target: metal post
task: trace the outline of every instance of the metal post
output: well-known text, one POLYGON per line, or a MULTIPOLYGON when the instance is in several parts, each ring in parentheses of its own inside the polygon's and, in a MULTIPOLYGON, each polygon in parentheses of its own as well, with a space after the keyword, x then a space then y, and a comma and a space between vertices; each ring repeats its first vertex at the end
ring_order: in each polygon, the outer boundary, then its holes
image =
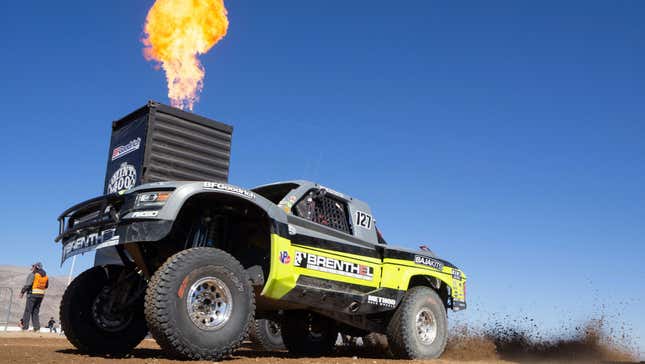
POLYGON ((0 287, 0 290, 7 290, 9 293, 9 304, 7 310, 5 325, 4 331, 6 332, 8 328, 8 327, 13 300, 13 290, 9 287, 0 287))
POLYGON ((13 297, 13 291, 10 287, 9 289, 10 295, 9 305, 6 318, 5 331, 7 331, 8 326, 9 322, 12 305, 13 297))

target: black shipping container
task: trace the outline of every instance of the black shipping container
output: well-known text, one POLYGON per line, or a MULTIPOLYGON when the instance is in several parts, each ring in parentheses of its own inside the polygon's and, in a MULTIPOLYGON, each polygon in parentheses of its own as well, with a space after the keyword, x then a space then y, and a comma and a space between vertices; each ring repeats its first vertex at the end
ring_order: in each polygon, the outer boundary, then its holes
POLYGON ((105 182, 104 193, 111 193, 130 188, 143 183, 178 180, 185 181, 210 181, 227 182, 228 178, 233 127, 166 105, 151 101, 146 105, 119 120, 113 122, 105 182))

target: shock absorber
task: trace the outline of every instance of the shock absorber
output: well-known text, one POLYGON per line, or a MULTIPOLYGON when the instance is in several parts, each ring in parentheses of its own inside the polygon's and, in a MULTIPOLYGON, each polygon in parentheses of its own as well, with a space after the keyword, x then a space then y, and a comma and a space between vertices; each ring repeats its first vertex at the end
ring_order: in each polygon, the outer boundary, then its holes
POLYGON ((217 237, 217 220, 207 216, 204 220, 204 224, 206 228, 205 239, 205 246, 214 247, 216 243, 217 237))

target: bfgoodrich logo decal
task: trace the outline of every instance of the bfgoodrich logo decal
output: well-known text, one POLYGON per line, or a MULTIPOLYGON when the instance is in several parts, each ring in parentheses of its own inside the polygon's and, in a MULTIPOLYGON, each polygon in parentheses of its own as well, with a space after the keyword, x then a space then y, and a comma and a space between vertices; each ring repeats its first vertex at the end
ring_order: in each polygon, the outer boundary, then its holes
POLYGON ((141 144, 141 138, 138 137, 125 145, 118 146, 114 148, 112 153, 111 160, 112 161, 113 161, 139 149, 141 144))
POLYGON ((341 275, 366 280, 373 280, 374 268, 369 266, 345 261, 313 254, 304 252, 296 251, 295 260, 295 265, 302 268, 341 275))
POLYGON ((137 177, 137 173, 135 167, 127 163, 122 163, 118 169, 115 172, 110 179, 108 186, 108 193, 115 193, 122 190, 126 190, 132 188, 136 183, 137 177))
POLYGON ((255 194, 249 191, 239 187, 222 183, 214 182, 204 182, 203 184, 204 188, 220 190, 241 195, 248 198, 253 199, 255 198, 255 194))

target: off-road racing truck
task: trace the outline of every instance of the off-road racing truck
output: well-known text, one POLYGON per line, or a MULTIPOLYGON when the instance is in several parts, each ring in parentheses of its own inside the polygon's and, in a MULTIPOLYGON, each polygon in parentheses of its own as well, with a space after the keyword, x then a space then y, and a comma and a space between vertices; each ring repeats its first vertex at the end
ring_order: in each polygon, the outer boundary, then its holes
POLYGON ((67 288, 61 303, 61 323, 68 340, 81 351, 116 354, 131 351, 149 332, 169 355, 187 358, 217 360, 230 354, 246 337, 255 318, 280 321, 284 344, 290 352, 302 355, 322 355, 332 351, 338 332, 358 337, 373 333, 387 334, 391 353, 400 358, 436 358, 444 351, 448 334, 447 311, 465 309, 466 275, 455 266, 434 256, 430 251, 395 248, 387 244, 377 229, 371 210, 366 203, 347 195, 308 181, 292 181, 265 185, 249 190, 221 182, 168 182, 146 183, 125 191, 111 193, 80 203, 60 215, 60 233, 56 240, 62 242, 62 258, 97 249, 97 265, 79 275, 67 288))

